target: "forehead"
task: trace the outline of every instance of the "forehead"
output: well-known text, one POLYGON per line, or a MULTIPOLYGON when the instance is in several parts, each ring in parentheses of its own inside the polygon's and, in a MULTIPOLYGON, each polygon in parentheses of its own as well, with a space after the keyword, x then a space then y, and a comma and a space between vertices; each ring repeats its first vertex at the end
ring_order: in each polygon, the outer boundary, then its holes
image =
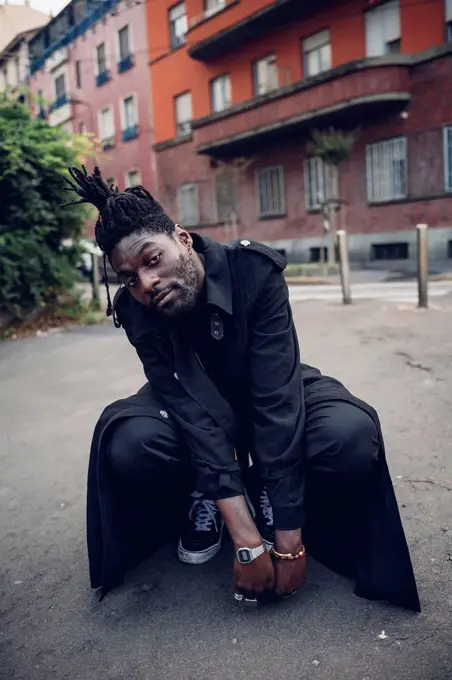
POLYGON ((158 233, 143 232, 135 232, 123 238, 117 245, 114 250, 124 255, 135 256, 141 252, 144 248, 159 247, 169 247, 174 241, 168 234, 158 233))

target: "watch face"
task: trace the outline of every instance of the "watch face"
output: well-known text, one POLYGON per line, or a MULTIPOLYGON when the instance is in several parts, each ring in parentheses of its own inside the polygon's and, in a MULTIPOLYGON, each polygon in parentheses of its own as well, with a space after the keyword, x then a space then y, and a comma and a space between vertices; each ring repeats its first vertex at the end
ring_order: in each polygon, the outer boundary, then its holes
POLYGON ((237 551, 237 558, 240 563, 244 564, 249 563, 252 561, 252 557, 251 552, 248 548, 242 548, 237 551))

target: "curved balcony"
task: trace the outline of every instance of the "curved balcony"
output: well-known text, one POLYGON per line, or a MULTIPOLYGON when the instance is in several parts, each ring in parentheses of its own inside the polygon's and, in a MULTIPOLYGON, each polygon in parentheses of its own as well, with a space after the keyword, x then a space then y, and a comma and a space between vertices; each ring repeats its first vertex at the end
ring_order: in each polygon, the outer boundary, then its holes
POLYGON ((280 88, 268 94, 249 100, 226 111, 193 121, 194 138, 198 153, 214 156, 226 156, 243 155, 265 141, 290 135, 295 131, 326 125, 359 125, 364 117, 381 115, 404 107, 410 99, 409 57, 398 56, 363 60, 341 66, 314 77, 280 88))

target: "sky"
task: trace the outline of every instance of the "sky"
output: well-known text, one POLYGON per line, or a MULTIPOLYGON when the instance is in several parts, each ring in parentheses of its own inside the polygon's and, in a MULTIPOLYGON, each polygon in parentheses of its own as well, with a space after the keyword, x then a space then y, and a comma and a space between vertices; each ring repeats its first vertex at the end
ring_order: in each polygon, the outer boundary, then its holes
MULTIPOLYGON (((68 4, 69 0, 30 0, 30 5, 34 8, 42 11, 49 14, 50 10, 54 16, 57 14, 68 4)), ((8 4, 24 4, 24 0, 8 0, 8 4)), ((4 4, 5 0, 0 0, 0 4, 4 4)))

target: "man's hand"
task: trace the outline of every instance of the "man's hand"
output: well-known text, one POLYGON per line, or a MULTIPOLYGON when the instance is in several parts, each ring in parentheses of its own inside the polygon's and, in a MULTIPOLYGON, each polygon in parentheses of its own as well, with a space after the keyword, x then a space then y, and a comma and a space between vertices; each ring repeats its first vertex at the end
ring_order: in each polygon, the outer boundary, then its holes
MULTIPOLYGON (((217 501, 217 505, 222 515, 232 539, 235 550, 246 547, 255 548, 262 545, 262 539, 251 516, 244 496, 236 496, 217 501)), ((273 590, 275 582, 275 570, 270 555, 266 552, 248 564, 240 564, 236 559, 234 565, 234 584, 235 592, 254 599, 257 595, 269 590, 273 590)))
MULTIPOLYGON (((275 571, 275 590, 278 595, 283 596, 289 595, 304 585, 307 577, 306 562, 305 558, 294 560, 284 560, 274 559, 275 571)), ((301 533, 301 529, 292 531, 285 531, 277 530, 275 533, 275 550, 283 554, 299 552, 303 548, 301 533)))
POLYGON ((266 550, 263 554, 248 564, 241 564, 235 558, 234 567, 234 592, 242 594, 252 599, 266 591, 273 591, 275 583, 275 568, 268 552, 266 550))

